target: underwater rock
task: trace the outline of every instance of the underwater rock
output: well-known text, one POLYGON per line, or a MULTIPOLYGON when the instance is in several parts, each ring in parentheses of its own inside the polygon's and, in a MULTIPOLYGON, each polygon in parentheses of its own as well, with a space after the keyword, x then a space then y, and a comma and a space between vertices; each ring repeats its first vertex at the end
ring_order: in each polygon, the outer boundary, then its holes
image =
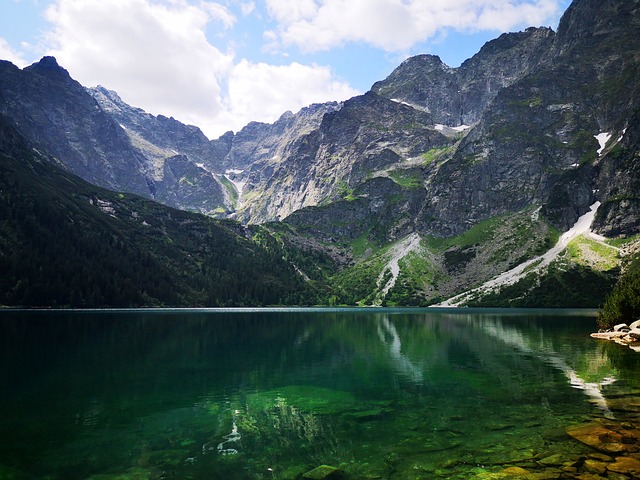
POLYGON ((520 467, 514 466, 515 467, 510 467, 505 469, 500 473, 502 473, 509 476, 523 476, 528 475, 531 473, 529 471, 525 469, 520 467))
POLYGON ((615 462, 607 466, 607 470, 611 472, 620 473, 633 476, 633 478, 640 478, 640 460, 633 457, 626 457, 618 457, 615 462))
POLYGON ((309 480, 338 480, 343 478, 343 473, 340 469, 326 465, 322 465, 304 474, 302 478, 309 480))
POLYGON ((554 454, 541 459, 539 462, 541 465, 550 466, 554 466, 563 465, 566 459, 565 458, 562 454, 554 454))
POLYGON ((361 411, 350 413, 345 414, 345 417, 358 422, 366 422, 370 421, 379 420, 383 418, 383 413, 382 409, 370 409, 372 410, 361 411))
MULTIPOLYGON (((88 480, 149 480, 152 475, 150 471, 140 467, 135 467, 128 469, 125 473, 111 474, 100 474, 92 475, 86 479, 88 480)), ((5 477, 0 476, 4 480, 5 477)), ((10 479, 12 478, 8 477, 10 479)))
POLYGON ((352 409, 360 404, 351 393, 343 391, 307 385, 289 385, 272 390, 248 394, 247 401, 252 410, 265 411, 275 408, 281 408, 286 405, 302 411, 317 414, 339 414, 352 409))
POLYGON ((189 450, 176 449, 172 450, 163 450, 150 453, 150 461, 156 465, 161 466, 169 466, 174 467, 183 464, 188 457, 189 459, 189 450))
POLYGON ((601 475, 607 471, 607 463, 600 461, 591 459, 587 459, 584 463, 584 467, 587 472, 601 475))
POLYGON ((610 453, 619 453, 633 451, 637 450, 630 445, 625 444, 623 435, 608 428, 598 423, 593 423, 585 425, 577 426, 567 428, 567 432, 570 436, 579 441, 600 451, 610 453))

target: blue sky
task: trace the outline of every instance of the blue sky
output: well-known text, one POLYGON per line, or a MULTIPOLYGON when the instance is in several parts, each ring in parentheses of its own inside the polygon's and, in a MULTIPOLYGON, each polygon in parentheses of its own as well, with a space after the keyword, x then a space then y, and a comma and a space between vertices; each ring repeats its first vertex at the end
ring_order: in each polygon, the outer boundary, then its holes
POLYGON ((76 80, 86 86, 102 85, 119 93, 125 102, 154 114, 163 114, 200 127, 212 139, 229 130, 237 131, 251 120, 273 122, 286 110, 296 111, 308 104, 333 100, 340 101, 368 90, 374 82, 383 79, 408 56, 424 53, 438 54, 446 64, 455 67, 478 51, 485 42, 507 31, 518 31, 530 26, 549 26, 555 28, 571 0, 135 0, 0 0, 0 57, 23 67, 47 55, 54 55, 76 80))

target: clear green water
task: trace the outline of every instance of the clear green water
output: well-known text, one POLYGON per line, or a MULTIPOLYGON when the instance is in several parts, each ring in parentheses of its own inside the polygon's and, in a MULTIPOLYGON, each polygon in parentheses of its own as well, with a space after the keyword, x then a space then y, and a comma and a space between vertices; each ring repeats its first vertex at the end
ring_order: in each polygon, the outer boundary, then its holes
POLYGON ((640 391, 638 354, 618 346, 588 338, 596 322, 591 312, 571 311, 375 310, 249 311, 1 312, 0 322, 0 479, 251 479, 296 478, 323 463, 342 468, 349 479, 398 478, 484 478, 511 465, 533 466, 534 460, 558 453, 567 458, 583 454, 587 448, 563 433, 568 426, 616 414, 608 410, 607 395, 624 395, 640 391))

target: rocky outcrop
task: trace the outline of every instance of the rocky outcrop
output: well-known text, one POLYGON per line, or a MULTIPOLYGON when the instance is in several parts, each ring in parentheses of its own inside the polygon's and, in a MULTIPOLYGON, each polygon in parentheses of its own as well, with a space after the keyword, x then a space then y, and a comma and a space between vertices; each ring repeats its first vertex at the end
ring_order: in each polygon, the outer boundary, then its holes
POLYGON ((102 111, 81 85, 70 77, 67 71, 60 67, 54 58, 46 57, 37 63, 22 70, 5 61, 0 61, 0 112, 10 118, 21 133, 35 144, 46 150, 71 172, 95 184, 109 188, 137 193, 148 198, 152 197, 153 181, 146 173, 146 161, 143 155, 131 146, 129 139, 113 118, 102 111))
POLYGON ((424 199, 425 193, 423 189, 403 187, 389 178, 380 177, 364 183, 354 190, 349 198, 332 202, 325 206, 304 208, 294 212, 286 218, 286 223, 296 227, 297 231, 326 242, 352 241, 366 233, 371 239, 382 243, 404 237, 415 230, 415 219, 418 215, 418 208, 424 199))
POLYGON ((131 139, 135 146, 148 156, 152 158, 164 158, 179 154, 186 155, 195 163, 205 164, 215 169, 215 152, 209 140, 198 127, 184 124, 174 119, 162 115, 156 116, 147 113, 141 109, 130 106, 123 101, 116 92, 100 86, 87 89, 88 93, 93 97, 104 112, 117 121, 131 139))
POLYGON ((525 32, 507 33, 485 44, 479 52, 457 68, 448 67, 435 55, 419 55, 406 60, 384 80, 373 84, 372 91, 391 99, 408 104, 431 113, 436 123, 452 126, 471 125, 479 121, 484 111, 500 90, 520 79, 536 66, 553 40, 555 34, 550 28, 529 28, 525 32))
POLYGON ((218 160, 223 168, 241 170, 247 173, 255 164, 259 165, 274 158, 281 158, 285 149, 300 138, 316 130, 320 125, 325 114, 338 110, 341 104, 335 102, 328 102, 323 104, 314 104, 304 108, 295 114, 291 112, 285 112, 277 121, 272 124, 252 122, 236 133, 228 132, 218 139, 211 142, 213 147, 217 149, 218 160))
POLYGON ((640 352, 640 319, 628 325, 626 324, 621 324, 615 325, 610 331, 602 331, 591 334, 592 338, 608 340, 613 341, 618 344, 627 346, 635 351, 640 352))
MULTIPOLYGON (((226 189, 220 183, 215 176, 195 164, 186 155, 175 155, 164 160, 162 181, 156 182, 155 199, 161 203, 179 208, 183 210, 193 210, 214 216, 223 212, 212 210, 212 199, 226 199, 226 189)), ((222 200, 216 205, 224 204, 222 200)), ((219 210, 225 208, 218 205, 219 210)))
POLYGON ((598 193, 604 201, 596 220, 596 224, 598 231, 607 236, 628 236, 640 231, 640 109, 636 109, 632 116, 611 133, 609 144, 605 149, 606 155, 598 160, 599 174, 597 178, 598 193))
POLYGON ((215 145, 197 127, 183 124, 175 119, 160 115, 155 116, 124 103, 117 93, 100 86, 87 90, 104 112, 117 121, 128 137, 132 146, 146 157, 146 173, 151 178, 153 199, 161 203, 185 210, 189 210, 215 216, 224 216, 233 209, 232 194, 221 180, 224 170, 220 161, 221 155, 215 145))
POLYGON ((18 130, 33 143, 54 156, 59 163, 73 173, 94 184, 114 190, 133 193, 162 202, 173 207, 210 214, 218 209, 224 211, 231 206, 227 193, 217 178, 204 168, 204 163, 213 156, 210 143, 198 128, 184 125, 171 118, 153 116, 125 104, 115 93, 102 88, 87 90, 69 76, 68 72, 58 65, 54 57, 45 57, 39 62, 22 70, 7 62, 0 62, 0 112, 11 118, 18 130), (188 175, 176 174, 176 169, 189 171, 188 175))
POLYGON ((280 155, 254 163, 249 173, 245 196, 245 202, 239 216, 246 221, 255 222, 284 218, 302 208, 340 200, 352 193, 353 189, 375 177, 389 167, 406 165, 408 160, 419 156, 433 148, 450 144, 451 140, 435 129, 430 115, 371 92, 349 100, 339 110, 325 114, 318 128, 286 145, 280 155))

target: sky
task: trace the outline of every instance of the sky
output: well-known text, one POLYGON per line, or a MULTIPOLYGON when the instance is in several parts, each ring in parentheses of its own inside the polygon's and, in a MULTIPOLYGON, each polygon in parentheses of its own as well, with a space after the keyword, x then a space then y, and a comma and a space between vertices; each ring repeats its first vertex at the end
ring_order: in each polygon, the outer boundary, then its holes
POLYGON ((342 101, 369 90, 373 83, 383 79, 408 56, 426 53, 437 55, 449 66, 456 67, 479 51, 483 44, 505 32, 522 30, 530 26, 547 26, 556 29, 561 15, 571 0, 146 0, 0 0, 0 59, 8 60, 22 68, 50 54, 78 81, 88 87, 100 85, 117 92, 125 102, 155 115, 171 116, 184 123, 198 125, 211 140, 230 130, 237 131, 251 121, 274 122, 285 111, 296 112, 306 105, 330 101, 342 101))

